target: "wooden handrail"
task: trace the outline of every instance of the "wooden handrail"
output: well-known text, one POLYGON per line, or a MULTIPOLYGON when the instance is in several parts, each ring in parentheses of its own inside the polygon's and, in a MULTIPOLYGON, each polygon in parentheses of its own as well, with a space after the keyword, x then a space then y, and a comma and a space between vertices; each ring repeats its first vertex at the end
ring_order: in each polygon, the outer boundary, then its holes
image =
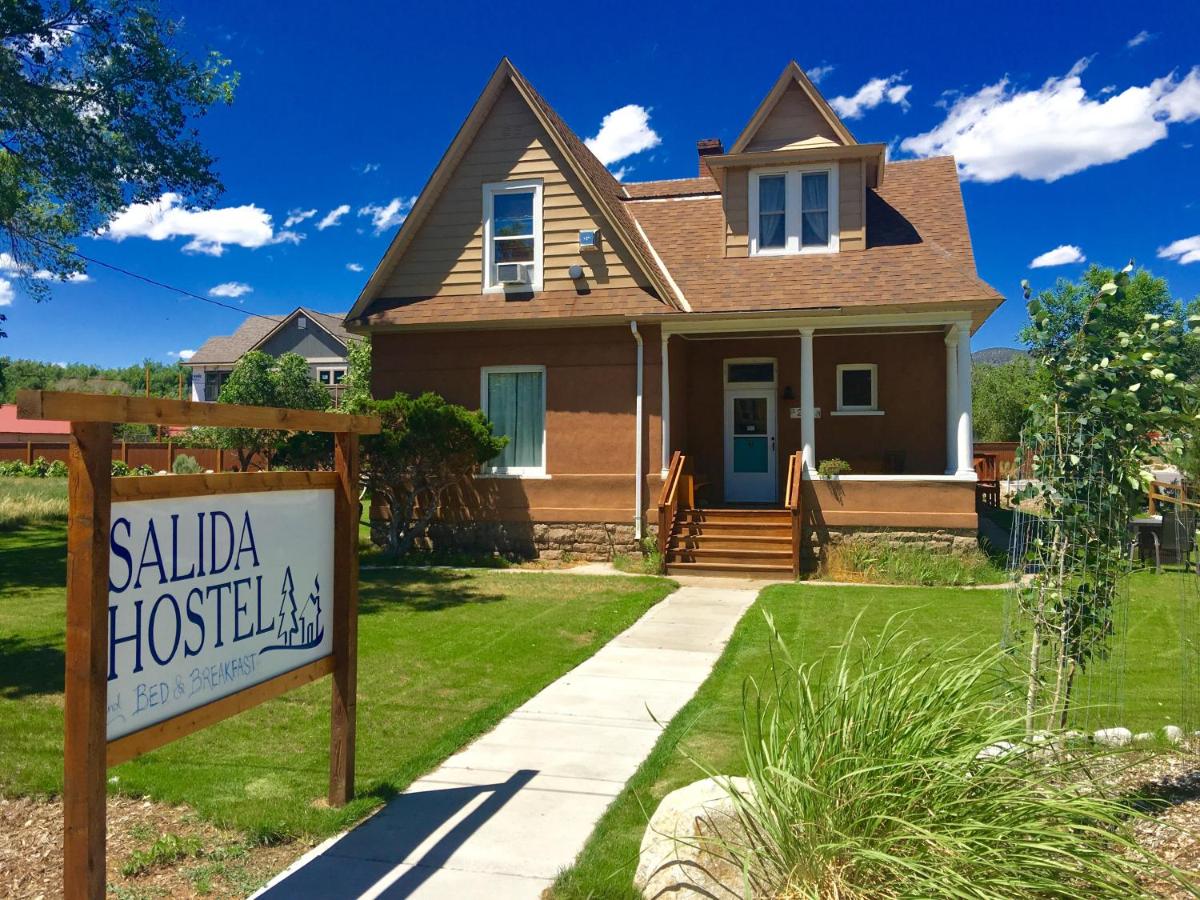
POLYGON ((785 504, 791 515, 792 539, 792 563, 793 577, 799 580, 800 574, 802 538, 803 538, 803 482, 804 464, 802 452, 798 451, 789 457, 788 479, 785 495, 785 504))
POLYGON ((1148 492, 1149 510, 1152 515, 1157 514, 1157 506, 1160 501, 1200 509, 1200 501, 1188 497, 1186 490, 1181 483, 1171 483, 1152 481, 1148 492), (1166 487, 1178 493, 1169 493, 1160 489, 1166 487))
POLYGON ((673 451, 666 479, 664 481, 658 505, 658 552, 665 558, 674 524, 679 508, 679 489, 684 477, 684 472, 687 460, 682 451, 673 451))

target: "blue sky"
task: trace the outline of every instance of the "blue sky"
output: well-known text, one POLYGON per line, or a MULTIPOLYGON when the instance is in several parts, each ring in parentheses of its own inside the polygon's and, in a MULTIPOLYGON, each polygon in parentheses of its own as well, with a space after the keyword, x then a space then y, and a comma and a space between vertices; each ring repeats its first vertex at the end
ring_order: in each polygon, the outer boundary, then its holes
MULTIPOLYGON (((229 283, 252 288, 224 301, 253 312, 280 313, 302 304, 330 313, 347 310, 499 59, 506 53, 582 138, 597 136, 606 115, 616 111, 603 140, 609 155, 654 143, 610 164, 631 181, 694 175, 696 139, 719 136, 729 146, 789 59, 820 75, 819 88, 849 115, 846 122, 859 140, 890 142, 895 158, 954 151, 962 166, 964 192, 980 274, 1010 299, 973 339, 975 348, 1014 343, 1023 318, 1018 285, 1027 276, 1037 287, 1080 274, 1082 263, 1029 268, 1043 254, 1121 265, 1131 256, 1168 279, 1177 297, 1200 295, 1200 6, 1194 3, 941 5, 865 8, 847 21, 844 5, 786 4, 765 17, 749 7, 617 3, 523 7, 469 4, 165 2, 164 9, 187 20, 183 44, 199 53, 214 47, 229 56, 242 76, 235 104, 212 112, 200 125, 227 188, 215 214, 199 217, 168 197, 153 229, 147 210, 131 210, 115 223, 112 236, 81 240, 81 251, 202 295, 229 283)), ((56 286, 52 301, 35 305, 14 286, 0 288, 10 338, 0 343, 0 355, 111 365, 170 358, 238 325, 240 316, 94 267, 85 282, 56 286)))

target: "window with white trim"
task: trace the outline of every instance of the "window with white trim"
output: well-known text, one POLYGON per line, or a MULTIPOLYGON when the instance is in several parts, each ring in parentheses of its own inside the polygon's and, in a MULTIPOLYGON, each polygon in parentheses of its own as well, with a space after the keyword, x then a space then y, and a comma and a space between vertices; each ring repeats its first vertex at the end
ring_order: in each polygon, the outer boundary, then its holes
POLYGON ((483 224, 484 236, 483 277, 484 289, 488 291, 517 290, 541 290, 542 281, 542 181, 538 179, 487 184, 483 185, 483 224), (501 265, 506 267, 504 274, 520 273, 518 279, 502 278, 501 265))
POLYGON ((838 224, 838 192, 837 169, 832 166, 807 166, 794 168, 751 171, 749 178, 749 251, 751 256, 836 252, 839 247, 838 224))
POLYGON ((837 366, 837 412, 856 413, 878 412, 878 377, 876 364, 843 364, 837 366))
POLYGON ((481 409, 492 423, 494 434, 508 437, 508 443, 502 452, 484 467, 485 471, 494 474, 521 475, 545 475, 545 386, 546 375, 544 366, 501 366, 481 369, 481 409))
POLYGON ((325 386, 334 386, 343 384, 346 373, 346 367, 318 367, 317 372, 319 383, 325 386))

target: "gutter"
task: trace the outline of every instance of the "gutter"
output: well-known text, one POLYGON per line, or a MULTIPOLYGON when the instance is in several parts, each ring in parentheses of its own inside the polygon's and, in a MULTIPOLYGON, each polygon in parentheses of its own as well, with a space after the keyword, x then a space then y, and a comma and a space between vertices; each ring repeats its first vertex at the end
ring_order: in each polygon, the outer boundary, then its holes
POLYGON ((637 345, 635 425, 636 448, 635 455, 635 538, 640 542, 643 538, 644 525, 643 518, 644 505, 643 500, 644 481, 643 476, 643 393, 644 365, 643 340, 636 321, 630 321, 630 328, 637 345))

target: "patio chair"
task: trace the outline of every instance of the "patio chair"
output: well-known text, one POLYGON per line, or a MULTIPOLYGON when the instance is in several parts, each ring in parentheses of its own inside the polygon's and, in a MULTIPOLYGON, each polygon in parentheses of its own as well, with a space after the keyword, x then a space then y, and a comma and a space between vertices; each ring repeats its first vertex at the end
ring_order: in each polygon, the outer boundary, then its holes
MULTIPOLYGON (((1193 554, 1196 550, 1196 514, 1194 510, 1177 504, 1171 504, 1163 508, 1162 537, 1155 540, 1155 552, 1156 572, 1161 574, 1163 557, 1191 566, 1193 554)), ((1196 565, 1197 574, 1200 574, 1200 560, 1196 565)))

